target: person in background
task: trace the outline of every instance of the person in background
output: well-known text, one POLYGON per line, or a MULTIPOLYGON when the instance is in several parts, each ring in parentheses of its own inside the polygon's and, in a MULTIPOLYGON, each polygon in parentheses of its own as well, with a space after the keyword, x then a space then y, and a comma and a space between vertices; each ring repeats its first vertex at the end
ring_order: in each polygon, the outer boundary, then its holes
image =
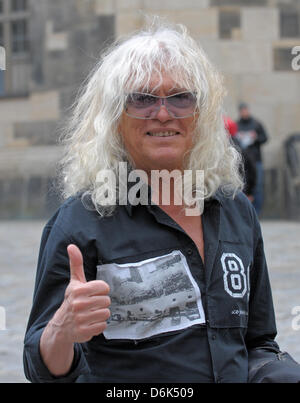
POLYGON ((249 106, 245 103, 240 103, 239 108, 239 120, 237 121, 238 131, 235 138, 239 141, 241 149, 243 149, 247 155, 255 161, 256 171, 256 183, 253 196, 254 197, 253 204, 258 215, 260 215, 263 205, 263 164, 261 152, 261 145, 267 142, 268 138, 266 131, 262 124, 250 114, 249 106))
POLYGON ((247 149, 242 149, 241 143, 238 139, 236 135, 238 131, 238 127, 236 123, 229 117, 225 116, 224 119, 225 127, 230 136, 232 141, 234 145, 238 150, 242 156, 243 163, 241 167, 241 173, 244 178, 244 186, 243 191, 247 196, 249 200, 253 203, 254 199, 253 195, 256 183, 256 168, 255 161, 252 157, 251 154, 247 153, 247 149))

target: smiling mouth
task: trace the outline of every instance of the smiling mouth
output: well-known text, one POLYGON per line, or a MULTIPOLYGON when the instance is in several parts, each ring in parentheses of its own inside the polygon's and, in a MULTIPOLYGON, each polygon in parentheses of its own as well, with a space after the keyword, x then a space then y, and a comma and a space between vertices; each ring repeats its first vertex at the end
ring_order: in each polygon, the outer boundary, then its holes
POLYGON ((146 131, 146 135, 156 137, 170 137, 175 136, 180 134, 180 132, 173 132, 175 131, 169 132, 154 132, 156 133, 152 132, 148 131, 147 133, 146 131))

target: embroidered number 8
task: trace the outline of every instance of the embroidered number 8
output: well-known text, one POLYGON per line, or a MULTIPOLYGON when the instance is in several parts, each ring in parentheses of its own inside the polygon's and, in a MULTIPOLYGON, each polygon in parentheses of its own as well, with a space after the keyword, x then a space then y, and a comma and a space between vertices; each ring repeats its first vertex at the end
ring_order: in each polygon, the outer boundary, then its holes
POLYGON ((224 288, 226 292, 230 295, 235 298, 242 298, 247 291, 247 280, 242 260, 234 253, 223 253, 221 260, 222 266, 224 273, 223 277, 224 283, 224 288))

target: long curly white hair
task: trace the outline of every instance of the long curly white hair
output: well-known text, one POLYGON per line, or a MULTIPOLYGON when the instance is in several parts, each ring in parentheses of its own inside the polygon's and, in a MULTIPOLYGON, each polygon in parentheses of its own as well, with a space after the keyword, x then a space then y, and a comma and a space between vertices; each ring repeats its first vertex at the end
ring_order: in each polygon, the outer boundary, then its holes
MULTIPOLYGON (((232 145, 224 124, 223 99, 225 95, 222 76, 210 62, 202 49, 188 33, 186 28, 181 25, 171 26, 157 21, 148 28, 116 41, 106 50, 83 85, 73 106, 71 115, 63 131, 61 140, 65 147, 65 153, 60 165, 61 188, 64 198, 80 193, 90 195, 93 205, 101 215, 113 214, 114 207, 101 208, 103 193, 96 179, 101 170, 112 170, 118 178, 119 161, 125 161, 132 165, 132 161, 127 153, 118 130, 118 124, 124 109, 126 93, 147 88, 153 74, 158 75, 166 71, 181 88, 197 92, 197 120, 194 135, 194 146, 187 159, 185 169, 204 171, 205 198, 211 197, 219 189, 228 195, 233 195, 244 186, 240 173, 241 156, 232 145)), ((203 192, 198 196, 203 198, 203 192)))

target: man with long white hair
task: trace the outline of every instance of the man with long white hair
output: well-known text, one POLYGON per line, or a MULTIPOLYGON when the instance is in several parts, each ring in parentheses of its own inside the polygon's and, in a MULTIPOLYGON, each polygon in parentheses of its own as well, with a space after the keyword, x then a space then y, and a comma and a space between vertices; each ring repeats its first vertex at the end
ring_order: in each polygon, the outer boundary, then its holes
MULTIPOLYGON (((222 106, 224 91, 221 77, 198 45, 181 26, 175 28, 159 24, 115 43, 104 53, 79 94, 63 136, 66 152, 61 165, 62 192, 66 200, 47 224, 42 235, 33 303, 25 338, 24 363, 26 377, 33 382, 232 382, 265 381, 271 373, 262 374, 265 362, 276 360, 279 355, 283 364, 288 356, 282 353, 275 341, 276 329, 273 305, 259 222, 251 204, 242 192, 243 182, 240 176, 240 155, 232 145, 224 127, 222 106)), ((299 378, 299 367, 290 359, 289 382, 299 378)), ((286 370, 282 367, 279 378, 286 380, 286 370)))

